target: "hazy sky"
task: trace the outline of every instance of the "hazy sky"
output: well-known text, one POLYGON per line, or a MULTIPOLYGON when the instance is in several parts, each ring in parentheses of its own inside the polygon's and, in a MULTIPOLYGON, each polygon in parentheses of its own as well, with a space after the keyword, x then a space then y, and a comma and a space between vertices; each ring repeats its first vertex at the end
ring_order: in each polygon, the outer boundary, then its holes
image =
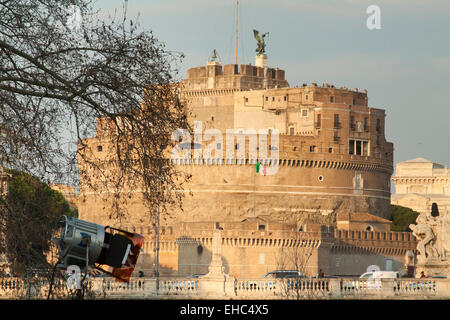
MULTIPOLYGON (((269 33, 266 49, 269 67, 276 67, 286 70, 286 77, 291 87, 305 83, 329 83, 339 87, 368 89, 369 106, 386 110, 386 139, 394 144, 394 163, 418 157, 423 157, 450 167, 450 1, 446 0, 335 0, 239 0, 239 21, 238 64, 254 63, 256 43, 253 37, 253 29, 269 33), (369 5, 377 5, 381 10, 381 30, 369 30, 365 24, 369 15, 365 12, 369 5)), ((185 78, 187 68, 205 65, 213 49, 217 50, 223 64, 235 63, 235 22, 236 0, 128 0, 127 12, 129 18, 137 18, 143 28, 151 29, 170 51, 183 52, 186 56, 181 66, 179 78, 185 78)), ((97 0, 96 5, 104 14, 122 10, 123 0, 97 0)))

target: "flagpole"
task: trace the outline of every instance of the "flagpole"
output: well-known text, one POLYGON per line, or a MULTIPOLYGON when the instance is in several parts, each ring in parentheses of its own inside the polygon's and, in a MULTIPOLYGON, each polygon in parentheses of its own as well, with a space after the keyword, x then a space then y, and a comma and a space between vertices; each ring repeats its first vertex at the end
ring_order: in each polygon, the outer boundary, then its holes
POLYGON ((236 3, 236 44, 235 63, 237 66, 238 52, 238 12, 239 0, 237 0, 236 3))

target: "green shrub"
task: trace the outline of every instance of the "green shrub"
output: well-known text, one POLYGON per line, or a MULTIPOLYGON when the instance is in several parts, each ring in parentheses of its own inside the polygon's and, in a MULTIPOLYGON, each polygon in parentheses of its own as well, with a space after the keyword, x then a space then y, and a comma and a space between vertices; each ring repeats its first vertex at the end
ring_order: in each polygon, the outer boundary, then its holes
POLYGON ((409 224, 415 224, 417 218, 419 213, 415 211, 410 208, 396 205, 391 205, 392 212, 391 219, 392 222, 391 227, 391 231, 405 231, 412 232, 409 228, 409 224))

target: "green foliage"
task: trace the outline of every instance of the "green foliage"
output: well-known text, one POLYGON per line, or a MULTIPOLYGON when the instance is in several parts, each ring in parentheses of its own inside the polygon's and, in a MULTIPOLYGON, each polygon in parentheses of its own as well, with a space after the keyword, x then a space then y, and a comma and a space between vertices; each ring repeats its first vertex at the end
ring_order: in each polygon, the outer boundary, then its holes
POLYGON ((392 211, 391 221, 392 221, 391 227, 391 231, 405 231, 412 232, 409 228, 409 224, 415 224, 417 218, 419 213, 409 208, 401 206, 395 205, 391 205, 392 211))
POLYGON ((6 241, 5 246, 2 251, 6 252, 9 261, 13 263, 13 269, 18 275, 30 268, 41 267, 46 265, 45 253, 49 251, 51 243, 51 239, 58 227, 58 222, 62 215, 74 216, 77 214, 76 210, 72 210, 67 202, 60 192, 54 190, 37 178, 25 173, 14 170, 7 170, 12 175, 9 185, 7 201, 10 209, 5 217, 5 227, 4 232, 6 241))

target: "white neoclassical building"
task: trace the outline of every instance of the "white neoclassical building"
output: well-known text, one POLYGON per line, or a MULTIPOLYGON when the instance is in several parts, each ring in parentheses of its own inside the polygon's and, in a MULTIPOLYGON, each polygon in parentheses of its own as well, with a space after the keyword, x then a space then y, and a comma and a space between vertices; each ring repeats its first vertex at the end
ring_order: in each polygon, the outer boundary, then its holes
POLYGON ((391 180, 395 185, 395 194, 392 194, 391 199, 392 204, 408 207, 418 212, 430 213, 433 202, 438 205, 439 214, 443 215, 450 212, 450 170, 445 166, 423 158, 417 158, 397 163, 395 173, 391 180))

